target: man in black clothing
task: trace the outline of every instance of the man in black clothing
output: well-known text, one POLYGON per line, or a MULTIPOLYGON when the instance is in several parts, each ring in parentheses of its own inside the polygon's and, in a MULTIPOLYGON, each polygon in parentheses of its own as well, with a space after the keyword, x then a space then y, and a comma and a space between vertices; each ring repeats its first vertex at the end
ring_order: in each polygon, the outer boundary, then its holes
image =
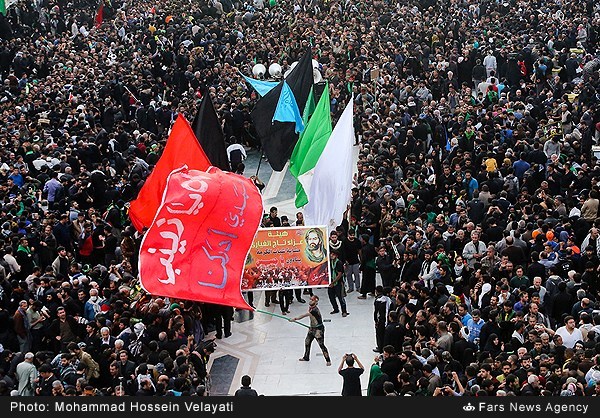
POLYGON ((480 224, 484 218, 485 212, 485 204, 479 197, 479 192, 474 190, 473 195, 473 199, 470 200, 468 204, 468 214, 470 219, 476 224, 480 224))
POLYGON ((360 251, 361 254, 360 259, 360 270, 363 276, 360 291, 361 295, 357 297, 360 299, 366 299, 368 293, 374 294, 376 283, 376 264, 375 262, 377 255, 374 245, 369 242, 369 234, 363 234, 360 238, 362 247, 360 251))
POLYGON ((119 373, 123 378, 123 384, 129 392, 130 394, 134 394, 132 385, 130 383, 135 377, 136 365, 133 361, 129 359, 129 353, 123 349, 118 352, 118 358, 117 365, 119 369, 119 373))
POLYGON ((342 263, 339 259, 339 252, 333 249, 330 253, 330 270, 332 275, 330 284, 328 288, 328 296, 333 309, 332 314, 339 313, 339 309, 340 307, 344 318, 348 315, 347 309, 347 305, 345 301, 345 296, 343 272, 343 267, 342 263), (338 308, 338 300, 340 305, 338 308))
POLYGON ((354 353, 344 355, 338 369, 338 373, 343 377, 343 386, 341 396, 362 396, 362 393, 360 381, 360 377, 364 371, 364 367, 363 366, 354 353), (354 367, 355 362, 357 363, 358 367, 354 367), (347 368, 344 368, 344 364, 346 364, 347 368))
POLYGON ((536 251, 532 251, 530 255, 530 259, 531 263, 527 269, 527 277, 533 278, 538 276, 544 278, 546 277, 546 269, 544 265, 539 262, 539 253, 536 251))
POLYGON ((345 258, 344 262, 345 274, 348 287, 348 293, 352 292, 355 290, 359 291, 361 287, 360 270, 360 260, 361 244, 355 236, 355 231, 351 229, 348 232, 347 238, 342 241, 343 245, 345 258))
POLYGON ((385 331, 387 324, 388 315, 391 304, 391 300, 388 295, 389 291, 389 288, 378 285, 375 290, 374 313, 374 318, 376 338, 377 346, 372 350, 381 353, 382 351, 385 331))
POLYGON ((238 389, 236 391, 234 395, 235 396, 259 396, 256 390, 251 388, 251 378, 249 375, 246 375, 242 376, 241 381, 242 386, 238 389))
POLYGON ((207 340, 202 342, 198 345, 197 349, 193 351, 189 358, 190 362, 193 366, 202 384, 206 384, 206 378, 208 375, 208 364, 211 356, 214 352, 216 347, 216 343, 212 340, 207 340))
POLYGON ((387 345, 383 347, 383 359, 380 365, 381 371, 389 376, 390 381, 394 382, 395 386, 400 390, 400 383, 398 380, 398 376, 403 366, 403 362, 400 357, 396 353, 395 348, 391 345, 387 345))
POLYGON ((232 335, 231 330, 231 325, 234 313, 233 307, 224 305, 214 305, 215 326, 216 332, 216 338, 220 340, 223 336, 224 331, 224 337, 226 338, 232 335))
POLYGON ((375 262, 378 270, 381 276, 383 286, 390 287, 394 286, 393 280, 394 272, 393 259, 391 255, 389 255, 385 247, 386 246, 381 245, 378 250, 378 254, 375 262))
POLYGON ((104 225, 104 236, 103 240, 104 252, 104 266, 110 266, 112 261, 116 261, 116 248, 119 246, 117 237, 112 233, 112 227, 109 225, 104 225))
POLYGON ((39 369, 40 380, 37 384, 36 391, 36 396, 52 396, 52 386, 54 382, 58 380, 54 373, 51 364, 42 364, 39 369))
POLYGON ((497 319, 498 313, 497 309, 490 309, 489 312, 488 319, 484 324, 481 329, 479 338, 480 338, 479 346, 483 348, 485 347, 488 339, 491 334, 500 335, 502 331, 497 323, 497 319))
POLYGON ((422 261, 418 258, 415 250, 412 249, 407 251, 405 254, 405 258, 404 263, 401 267, 400 276, 400 282, 409 282, 413 280, 418 276, 420 269, 422 265, 422 261))
POLYGON ((273 228, 274 227, 280 227, 282 226, 280 218, 278 216, 278 208, 274 206, 270 208, 269 215, 269 219, 272 223, 273 228))
POLYGON ((397 310, 391 310, 388 315, 388 322, 385 328, 384 332, 384 336, 383 343, 384 347, 390 345, 394 347, 396 352, 400 352, 402 349, 402 345, 404 341, 405 333, 405 328, 400 324, 398 319, 399 317, 397 310))

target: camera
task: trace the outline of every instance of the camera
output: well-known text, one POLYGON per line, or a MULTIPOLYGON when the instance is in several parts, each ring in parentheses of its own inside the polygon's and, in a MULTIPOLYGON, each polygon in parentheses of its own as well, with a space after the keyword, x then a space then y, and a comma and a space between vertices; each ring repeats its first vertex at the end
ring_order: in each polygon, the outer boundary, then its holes
POLYGON ((351 353, 346 353, 345 356, 345 358, 353 358, 353 354, 351 353))

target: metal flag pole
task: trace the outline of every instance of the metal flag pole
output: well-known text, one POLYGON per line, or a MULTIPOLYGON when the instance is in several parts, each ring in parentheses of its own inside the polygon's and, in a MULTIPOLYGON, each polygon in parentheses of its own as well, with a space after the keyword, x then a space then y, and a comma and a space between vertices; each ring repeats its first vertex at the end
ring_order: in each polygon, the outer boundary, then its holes
POLYGON ((259 161, 256 172, 255 176, 258 178, 258 176, 261 164, 263 157, 262 149, 260 146, 258 150, 259 152, 259 161))
MULTIPOLYGON (((290 322, 292 322, 307 328, 311 328, 311 326, 305 324, 298 321, 292 320, 292 319, 282 315, 276 314, 272 312, 264 311, 259 309, 255 309, 255 312, 257 312, 266 314, 280 318, 284 319, 290 322)), ((317 325, 318 326, 322 325, 326 322, 331 322, 331 320, 329 319, 323 319, 323 323, 317 325)))

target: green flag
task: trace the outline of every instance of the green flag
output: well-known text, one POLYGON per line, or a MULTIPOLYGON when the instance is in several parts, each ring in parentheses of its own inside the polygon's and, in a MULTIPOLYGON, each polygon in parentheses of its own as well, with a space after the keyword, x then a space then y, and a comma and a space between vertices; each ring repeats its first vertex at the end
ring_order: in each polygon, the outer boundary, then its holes
MULTIPOLYGON (((332 126, 330 110, 330 103, 328 82, 312 115, 305 125, 305 129, 297 143, 290 158, 290 171, 297 181, 295 206, 299 208, 307 204, 308 200, 307 194, 310 188, 315 167, 328 140, 332 131, 332 126)), ((308 101, 303 116, 308 118, 310 112, 309 105, 310 101, 308 101)))
MULTIPOLYGON (((310 118, 314 112, 316 107, 314 92, 314 88, 311 88, 303 113, 302 119, 305 127, 306 127, 310 118)), ((307 197, 301 184, 298 180, 296 183, 296 207, 300 207, 307 203, 307 197), (299 203, 304 203, 300 205, 299 203)), ((304 135, 305 131, 304 129, 299 136, 299 143, 304 135)))
MULTIPOLYGON (((305 107, 303 111, 302 119, 303 121, 304 126, 306 126, 312 114, 314 113, 316 105, 314 98, 314 90, 315 89, 311 88, 305 107)), ((298 138, 302 138, 303 134, 302 132, 302 135, 298 138)))
POLYGON ((6 16, 8 8, 17 2, 17 0, 0 0, 0 13, 1 13, 5 16, 6 16))

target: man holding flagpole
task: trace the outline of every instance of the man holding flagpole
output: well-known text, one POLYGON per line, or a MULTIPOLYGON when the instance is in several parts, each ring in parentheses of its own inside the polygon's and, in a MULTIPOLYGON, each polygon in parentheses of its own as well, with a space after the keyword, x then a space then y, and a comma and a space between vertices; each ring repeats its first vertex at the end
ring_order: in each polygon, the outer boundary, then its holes
POLYGON ((306 317, 310 317, 310 326, 308 329, 307 335, 305 339, 305 351, 303 356, 298 361, 310 361, 310 353, 312 342, 316 339, 322 351, 327 366, 331 366, 331 361, 328 350, 324 342, 324 335, 325 329, 322 316, 318 307, 319 297, 316 295, 311 295, 309 302, 308 312, 305 313, 297 317, 289 319, 290 322, 298 321, 306 317))

